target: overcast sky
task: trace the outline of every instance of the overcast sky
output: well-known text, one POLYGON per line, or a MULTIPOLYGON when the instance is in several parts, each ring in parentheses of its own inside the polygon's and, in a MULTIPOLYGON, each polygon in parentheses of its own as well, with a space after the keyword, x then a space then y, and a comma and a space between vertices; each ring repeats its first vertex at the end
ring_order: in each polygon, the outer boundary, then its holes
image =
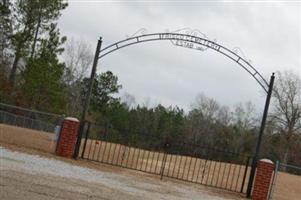
MULTIPOLYGON (((274 71, 293 70, 301 75, 301 3, 294 2, 286 3, 228 3, 215 3, 196 1, 165 1, 161 3, 154 1, 134 1, 120 2, 98 1, 80 1, 70 0, 69 5, 60 18, 59 24, 62 34, 69 38, 82 39, 90 43, 95 50, 97 39, 101 36, 103 40, 103 47, 132 35, 141 28, 145 28, 147 33, 173 31, 184 28, 198 29, 210 39, 230 49, 238 47, 242 50, 244 55, 267 80, 274 71)), ((119 77, 119 81, 123 86, 122 93, 127 92, 135 96, 137 103, 143 104, 149 101, 151 105, 159 103, 166 105, 177 105, 187 110, 189 109, 197 94, 202 93, 214 98, 222 104, 231 106, 239 102, 252 101, 260 111, 264 107, 265 95, 262 89, 253 78, 236 63, 212 50, 200 51, 174 46, 168 41, 155 41, 135 45, 125 48, 108 55, 100 60, 98 66, 98 73, 110 70, 119 77)))

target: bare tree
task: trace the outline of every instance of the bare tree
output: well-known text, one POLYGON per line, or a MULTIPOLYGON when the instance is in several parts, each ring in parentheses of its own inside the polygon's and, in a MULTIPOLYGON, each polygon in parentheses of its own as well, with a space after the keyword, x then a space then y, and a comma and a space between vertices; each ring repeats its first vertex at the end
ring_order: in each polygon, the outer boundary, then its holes
POLYGON ((277 72, 277 80, 275 83, 273 94, 273 110, 271 114, 271 119, 274 123, 277 132, 283 136, 284 148, 282 158, 282 162, 287 163, 291 148, 293 142, 295 142, 293 138, 298 134, 301 135, 301 77, 296 73, 292 71, 285 71, 283 72, 277 72))
POLYGON ((231 125, 230 124, 233 118, 233 114, 228 106, 221 106, 218 112, 217 119, 219 123, 225 126, 231 125))
POLYGON ((81 109, 81 82, 87 75, 89 67, 92 65, 93 57, 93 53, 89 44, 85 41, 81 40, 76 40, 72 39, 65 45, 65 51, 63 56, 66 66, 64 77, 64 81, 66 85, 67 89, 66 94, 66 98, 68 102, 67 107, 67 113, 72 116, 76 116, 80 113, 81 109))
POLYGON ((214 136, 214 131, 212 127, 217 120, 217 117, 219 113, 219 110, 220 106, 217 101, 212 98, 206 96, 202 93, 198 95, 197 95, 194 102, 191 106, 192 110, 189 112, 188 117, 190 122, 189 127, 190 138, 196 143, 197 143, 201 140, 206 143, 210 145, 213 140, 214 136))
POLYGON ((65 80, 66 83, 71 84, 78 81, 82 80, 87 74, 89 68, 92 64, 93 58, 93 53, 91 49, 91 45, 87 42, 83 40, 76 40, 72 38, 71 40, 66 43, 65 50, 63 57, 66 65, 65 80))
POLYGON ((257 125, 256 120, 257 117, 255 111, 255 107, 253 103, 251 102, 246 102, 244 103, 239 103, 235 105, 233 109, 231 122, 232 128, 232 136, 231 147, 235 149, 236 151, 240 151, 244 152, 249 151, 246 149, 250 149, 250 146, 253 146, 253 141, 252 141, 254 134, 252 131, 256 126, 257 125))
POLYGON ((254 104, 251 103, 253 102, 247 102, 243 104, 243 103, 236 104, 234 107, 233 116, 233 125, 234 123, 237 127, 238 128, 243 131, 246 130, 252 129, 255 125, 255 108, 254 104))
POLYGON ((135 97, 131 94, 127 92, 125 92, 121 98, 121 101, 126 104, 127 107, 131 109, 132 108, 135 106, 136 102, 136 101, 135 97))
POLYGON ((195 101, 191 106, 194 109, 198 109, 203 117, 204 118, 208 120, 213 120, 217 117, 218 113, 220 107, 218 103, 215 99, 207 97, 202 93, 198 95, 197 94, 195 101))

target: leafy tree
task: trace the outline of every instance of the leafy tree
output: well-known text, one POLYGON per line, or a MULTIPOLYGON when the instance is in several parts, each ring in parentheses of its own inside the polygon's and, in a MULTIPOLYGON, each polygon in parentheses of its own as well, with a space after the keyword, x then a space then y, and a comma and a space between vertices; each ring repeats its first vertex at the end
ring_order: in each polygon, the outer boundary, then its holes
POLYGON ((11 35, 11 4, 10 2, 6 0, 2 0, 1 2, 0 0, 0 101, 2 102, 6 102, 12 100, 9 94, 11 90, 10 86, 7 79, 7 75, 9 70, 10 58, 9 46, 10 46, 9 38, 11 35))
MULTIPOLYGON (((114 75, 111 71, 107 71, 107 72, 99 74, 95 78, 92 90, 90 108, 91 112, 92 110, 97 112, 104 113, 107 105, 113 103, 120 100, 119 99, 119 98, 113 96, 113 95, 118 93, 119 89, 123 88, 122 87, 118 82, 118 77, 114 75)), ((85 78, 84 80, 83 78, 82 89, 82 98, 85 98, 88 88, 89 79, 85 78)))
POLYGON ((41 41, 41 46, 35 58, 30 59, 24 72, 24 79, 23 90, 26 96, 28 106, 36 109, 47 110, 52 112, 56 112, 63 111, 64 105, 64 100, 62 78, 64 70, 64 64, 60 62, 57 55, 61 53, 64 50, 60 46, 65 42, 66 38, 64 37, 60 38, 59 30, 58 32, 55 24, 52 24, 48 33, 48 37, 41 41))
POLYGON ((11 38, 12 46, 12 50, 14 53, 14 59, 9 77, 9 78, 11 85, 14 85, 15 79, 19 64, 20 59, 25 58, 28 54, 28 52, 34 29, 35 23, 35 14, 34 10, 37 5, 37 3, 33 1, 25 1, 19 0, 14 3, 13 8, 13 33, 11 38))
POLYGON ((14 59, 9 77, 10 83, 14 86, 16 74, 19 67, 20 61, 22 61, 23 67, 26 62, 28 57, 33 58, 36 48, 37 41, 41 41, 41 47, 43 39, 42 38, 44 31, 49 32, 51 28, 51 24, 60 16, 60 11, 68 5, 61 0, 45 1, 47 0, 17 0, 13 5, 13 12, 12 16, 13 24, 13 31, 11 39, 12 46, 12 50, 14 53, 14 59))
POLYGON ((32 0, 34 8, 35 19, 35 27, 33 39, 31 47, 30 58, 34 57, 37 41, 39 40, 38 36, 44 33, 44 31, 48 31, 51 24, 61 16, 61 10, 65 9, 66 8, 68 4, 64 1, 60 0, 53 0, 49 1, 45 0, 32 0))

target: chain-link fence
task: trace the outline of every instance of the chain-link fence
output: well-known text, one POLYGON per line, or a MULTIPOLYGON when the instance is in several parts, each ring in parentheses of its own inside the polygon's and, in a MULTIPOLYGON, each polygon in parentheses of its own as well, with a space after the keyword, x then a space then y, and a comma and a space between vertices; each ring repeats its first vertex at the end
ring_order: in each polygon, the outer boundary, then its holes
POLYGON ((301 167, 299 166, 292 165, 281 163, 277 161, 276 163, 270 190, 269 197, 270 200, 299 200, 301 197, 301 167))
POLYGON ((6 104, 0 103, 0 123, 27 128, 41 131, 50 132, 54 132, 56 126, 61 124, 61 123, 63 119, 63 115, 59 115, 45 112, 37 111, 19 107, 6 104))

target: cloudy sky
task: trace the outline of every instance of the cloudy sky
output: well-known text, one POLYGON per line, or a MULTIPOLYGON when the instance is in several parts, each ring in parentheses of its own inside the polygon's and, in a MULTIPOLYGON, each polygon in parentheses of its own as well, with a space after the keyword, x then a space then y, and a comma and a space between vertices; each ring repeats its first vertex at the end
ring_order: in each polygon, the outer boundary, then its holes
MULTIPOLYGON (((70 0, 69 5, 60 18, 59 24, 62 34, 71 38, 87 40, 95 50, 97 39, 101 36, 103 40, 103 47, 132 35, 141 28, 147 29, 147 33, 173 31, 184 28, 197 29, 210 39, 230 49, 239 47, 244 55, 267 80, 274 71, 293 70, 301 75, 301 3, 294 1, 287 3, 234 2, 184 1, 123 1, 116 2, 104 1, 80 1, 70 0)), ((200 51, 174 46, 168 41, 155 41, 134 45, 114 52, 101 59, 98 65, 98 73, 110 70, 119 77, 119 81, 123 86, 122 93, 126 92, 135 96, 137 103, 144 104, 148 102, 152 105, 159 103, 166 105, 177 105, 187 110, 189 109, 197 94, 203 93, 210 97, 214 98, 222 104, 231 106, 239 102, 252 101, 260 111, 263 107, 265 94, 262 89, 253 78, 236 63, 212 50, 200 51)))

